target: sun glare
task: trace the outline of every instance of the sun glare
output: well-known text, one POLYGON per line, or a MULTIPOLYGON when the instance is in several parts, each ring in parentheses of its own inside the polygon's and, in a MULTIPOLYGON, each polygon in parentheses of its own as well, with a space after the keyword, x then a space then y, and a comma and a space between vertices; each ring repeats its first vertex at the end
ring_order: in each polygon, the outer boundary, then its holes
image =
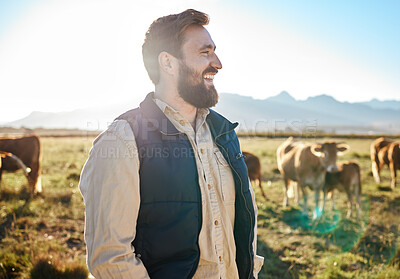
POLYGON ((171 2, 159 1, 131 1, 73 1, 38 1, 22 19, 14 21, 0 39, 0 92, 6 99, 7 106, 0 111, 0 123, 14 120, 26 116, 32 111, 64 111, 90 107, 102 106, 129 100, 133 108, 153 87, 142 64, 141 47, 147 28, 154 19, 165 14, 178 12, 188 8, 195 8, 210 14, 211 22, 207 28, 218 47, 217 52, 224 67, 214 81, 219 92, 235 93, 263 99, 285 90, 298 99, 321 94, 328 94, 341 101, 360 101, 370 99, 379 93, 383 97, 397 96, 396 87, 375 70, 354 64, 339 53, 335 53, 321 46, 315 38, 309 38, 276 24, 268 19, 255 16, 251 12, 220 1, 175 1, 171 2))

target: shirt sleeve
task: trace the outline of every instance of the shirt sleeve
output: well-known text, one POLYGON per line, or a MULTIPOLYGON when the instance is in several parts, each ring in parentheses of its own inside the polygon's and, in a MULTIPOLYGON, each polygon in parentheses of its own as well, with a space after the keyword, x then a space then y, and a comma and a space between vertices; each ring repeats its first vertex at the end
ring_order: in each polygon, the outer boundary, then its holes
POLYGON ((254 265, 253 274, 255 279, 259 278, 258 277, 258 274, 260 271, 263 265, 264 261, 264 257, 260 256, 256 254, 257 248, 257 220, 258 210, 255 198, 255 194, 251 185, 251 183, 249 180, 250 190, 252 197, 255 215, 255 221, 254 234, 253 249, 255 257, 254 260, 254 265))
POLYGON ((94 142, 87 161, 82 171, 79 187, 85 202, 85 239, 87 247, 87 264, 90 272, 97 278, 130 278, 141 279, 150 278, 141 260, 135 256, 132 244, 136 233, 136 225, 140 203, 139 162, 136 144, 133 133, 128 123, 122 119, 112 123, 109 128, 98 137, 94 142))

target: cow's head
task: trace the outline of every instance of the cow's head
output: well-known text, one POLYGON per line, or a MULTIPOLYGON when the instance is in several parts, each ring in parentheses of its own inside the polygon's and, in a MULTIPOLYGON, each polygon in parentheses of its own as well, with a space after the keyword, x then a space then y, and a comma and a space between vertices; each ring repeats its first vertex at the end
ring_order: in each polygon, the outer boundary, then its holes
POLYGON ((338 168, 336 163, 337 157, 338 156, 345 154, 351 148, 347 145, 342 143, 330 142, 326 142, 322 143, 318 143, 311 146, 311 152, 316 156, 320 158, 321 165, 329 172, 337 172, 338 168))

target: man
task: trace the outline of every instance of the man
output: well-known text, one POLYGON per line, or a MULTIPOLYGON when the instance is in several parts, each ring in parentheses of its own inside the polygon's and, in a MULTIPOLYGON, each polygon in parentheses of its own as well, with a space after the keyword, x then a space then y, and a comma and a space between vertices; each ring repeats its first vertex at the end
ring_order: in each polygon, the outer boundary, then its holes
POLYGON ((127 112, 120 116, 95 141, 82 173, 80 187, 85 203, 86 220, 85 229, 85 238, 87 246, 87 261, 89 269, 96 278, 158 278, 162 279, 197 278, 256 278, 264 259, 256 255, 256 205, 237 137, 234 131, 236 126, 209 108, 217 104, 218 96, 213 84, 214 75, 223 67, 215 52, 215 45, 204 26, 209 20, 206 14, 193 10, 188 10, 179 14, 163 17, 153 22, 148 31, 142 49, 145 67, 155 87, 154 93, 149 93, 139 108, 127 112))

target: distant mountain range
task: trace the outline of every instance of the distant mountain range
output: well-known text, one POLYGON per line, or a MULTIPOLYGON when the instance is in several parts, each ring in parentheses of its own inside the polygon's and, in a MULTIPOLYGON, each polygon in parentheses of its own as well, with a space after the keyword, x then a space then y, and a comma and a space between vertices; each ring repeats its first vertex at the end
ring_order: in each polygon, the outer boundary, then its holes
POLYGON ((309 98, 305 100, 296 100, 288 93, 284 91, 278 95, 262 100, 255 100, 251 97, 247 97, 231 94, 221 94, 221 100, 217 106, 217 110, 223 114, 240 122, 242 130, 263 131, 291 131, 295 132, 321 130, 329 132, 365 134, 366 133, 389 133, 391 134, 400 132, 400 101, 379 101, 375 99, 369 102, 350 103, 348 102, 340 102, 328 95, 321 95, 309 98))
MULTIPOLYGON (((261 100, 235 94, 225 93, 220 93, 220 101, 215 109, 232 121, 236 121, 240 123, 239 129, 245 131, 290 131, 297 132, 306 131, 311 132, 315 130, 340 133, 383 133, 396 134, 400 133, 400 101, 393 100, 381 101, 374 99, 368 102, 351 103, 347 102, 340 102, 328 95, 321 95, 302 100, 296 100, 288 93, 284 91, 277 95, 261 100)), ((74 111, 54 113, 40 112, 33 112, 24 118, 4 124, 3 126, 35 128, 39 127, 46 128, 77 128, 87 130, 102 130, 116 117, 130 108, 128 104, 133 102, 125 102, 113 106, 74 110, 74 111)))

